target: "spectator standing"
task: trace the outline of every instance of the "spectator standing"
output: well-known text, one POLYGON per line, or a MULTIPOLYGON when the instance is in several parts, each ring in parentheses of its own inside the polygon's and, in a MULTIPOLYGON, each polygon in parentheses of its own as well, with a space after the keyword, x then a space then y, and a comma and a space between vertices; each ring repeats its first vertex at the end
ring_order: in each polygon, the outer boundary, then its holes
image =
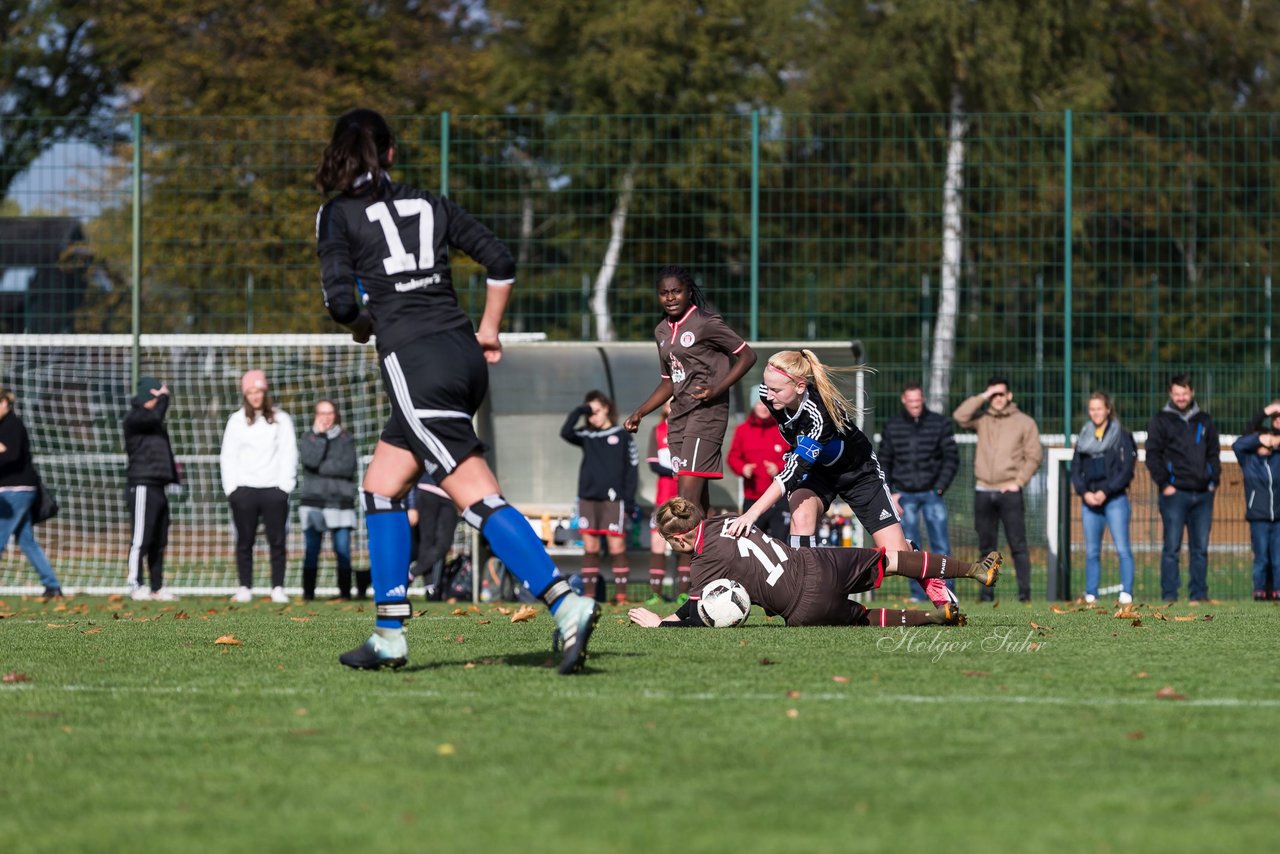
MULTIPOLYGON (((1003 526, 1015 566, 1019 602, 1030 602, 1030 559, 1026 536, 1024 490, 1039 466, 1043 455, 1038 427, 1032 418, 1019 410, 1013 399, 1013 392, 1006 377, 997 375, 989 379, 987 388, 980 394, 968 398, 956 408, 952 416, 962 428, 976 430, 974 523, 979 542, 979 551, 985 553, 995 550, 998 542, 999 526, 1003 526)), ((992 598, 992 591, 984 588, 979 597, 985 602, 992 598)))
POLYGON ((598 583, 601 540, 606 544, 615 581, 615 602, 626 602, 629 579, 629 567, 626 552, 626 525, 629 509, 634 505, 637 480, 638 454, 632 437, 617 421, 617 411, 614 402, 601 391, 594 390, 587 393, 582 404, 568 414, 560 433, 562 439, 581 448, 583 453, 578 482, 579 528, 584 544, 582 575, 585 596, 595 599, 598 583), (585 426, 578 425, 585 418, 585 426))
POLYGON ((1176 601, 1180 584, 1179 557, 1185 527, 1189 553, 1188 597, 1193 603, 1207 599, 1208 543, 1212 521, 1214 495, 1221 473, 1218 431, 1211 416, 1199 408, 1194 399, 1194 389, 1188 374, 1180 373, 1170 377, 1168 403, 1149 421, 1146 445, 1146 466, 1159 492, 1159 511, 1162 519, 1163 541, 1161 556, 1161 596, 1166 603, 1176 601))
POLYGON ((1134 437, 1121 426, 1108 394, 1095 390, 1088 400, 1088 417, 1077 439, 1071 469, 1071 483, 1082 499, 1082 525, 1086 543, 1086 582, 1084 599, 1088 604, 1096 601, 1099 589, 1101 542, 1104 527, 1109 529, 1118 555, 1122 591, 1117 599, 1121 605, 1131 604, 1135 571, 1129 536, 1131 510, 1127 491, 1134 475, 1137 453, 1134 437))
POLYGON ((174 601, 178 597, 163 586, 165 553, 171 520, 166 487, 180 480, 165 420, 171 397, 167 385, 151 376, 144 376, 138 381, 130 409, 123 419, 123 433, 127 459, 127 500, 131 516, 131 538, 127 564, 129 593, 134 600, 174 601), (145 557, 149 572, 148 584, 142 578, 142 564, 145 557))
MULTIPOLYGON (((765 402, 758 398, 743 423, 735 429, 728 455, 728 465, 742 480, 744 512, 753 506, 768 489, 774 478, 784 466, 784 455, 790 448, 765 402)), ((762 512, 755 525, 769 535, 784 542, 788 542, 790 518, 786 497, 784 495, 762 512)))
MULTIPOLYGON (((905 386, 900 397, 902 409, 884 423, 878 457, 893 499, 898 508, 904 533, 917 547, 923 548, 920 521, 923 516, 930 552, 950 554, 947 509, 943 497, 958 471, 959 456, 950 419, 926 408, 922 386, 913 383, 905 386)), ((925 600, 925 592, 919 581, 911 579, 912 601, 925 600)), ((954 591, 954 583, 949 580, 947 586, 954 591)))
POLYGON ((1233 448, 1242 470, 1245 488, 1246 518, 1249 525, 1253 555, 1253 598, 1257 601, 1280 599, 1280 455, 1275 450, 1280 447, 1280 399, 1269 404, 1252 418, 1248 431, 1233 443, 1233 448))
MULTIPOLYGON (((658 605, 663 599, 663 590, 666 574, 668 544, 658 530, 656 510, 668 500, 678 495, 678 480, 673 470, 668 438, 668 418, 670 410, 670 400, 660 408, 661 420, 652 428, 646 461, 656 477, 654 506, 655 510, 650 521, 650 555, 649 576, 650 596, 645 605, 658 605)), ((689 556, 677 553, 678 577, 689 578, 689 556)))
POLYGON ((258 523, 262 520, 270 550, 271 570, 271 601, 281 604, 290 602, 284 588, 286 566, 286 534, 289 495, 296 485, 298 458, 297 442, 292 420, 288 414, 274 405, 264 371, 251 369, 242 376, 242 405, 228 419, 222 440, 220 462, 222 486, 229 499, 236 535, 236 559, 239 587, 232 597, 233 602, 244 603, 252 600, 253 572, 253 553, 258 523))
POLYGON ((356 521, 355 510, 357 457, 354 437, 342 428, 336 404, 330 399, 321 399, 315 404, 311 429, 302 435, 298 445, 298 454, 303 473, 300 491, 300 517, 304 540, 304 557, 302 571, 303 600, 314 600, 317 581, 319 556, 325 532, 330 532, 337 565, 337 599, 350 599, 352 583, 351 536, 356 521))
POLYGON ((426 599, 433 600, 445 599, 442 585, 445 559, 453 544, 459 516, 456 506, 430 473, 424 471, 414 491, 414 502, 418 518, 416 525, 418 536, 416 574, 425 577, 426 599))
POLYGON ((45 599, 63 597, 60 583, 47 557, 36 540, 31 516, 33 507, 38 496, 37 481, 28 434, 24 424, 15 411, 16 396, 10 391, 0 385, 0 555, 12 537, 39 575, 44 587, 42 595, 45 599))

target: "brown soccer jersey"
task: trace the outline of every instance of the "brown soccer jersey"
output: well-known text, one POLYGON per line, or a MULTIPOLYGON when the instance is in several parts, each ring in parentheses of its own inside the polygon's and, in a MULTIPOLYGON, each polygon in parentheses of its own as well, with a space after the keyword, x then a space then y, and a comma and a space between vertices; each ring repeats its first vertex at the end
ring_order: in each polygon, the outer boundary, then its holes
POLYGON ((881 551, 876 549, 823 548, 791 548, 754 527, 744 537, 736 538, 724 533, 724 526, 737 516, 726 515, 711 518, 700 524, 690 567, 692 595, 697 594, 712 580, 729 578, 743 585, 754 604, 762 606, 767 612, 783 616, 788 625, 851 625, 865 621, 865 608, 848 599, 849 595, 878 587, 883 576, 881 551))
POLYGON ((731 356, 740 353, 747 343, 724 323, 720 316, 691 306, 685 316, 675 322, 665 319, 656 326, 655 333, 659 353, 661 377, 672 380, 673 390, 669 420, 673 425, 682 424, 681 434, 713 438, 719 441, 723 438, 728 418, 728 393, 709 401, 699 401, 689 395, 694 386, 714 386, 723 380, 731 367, 731 356))

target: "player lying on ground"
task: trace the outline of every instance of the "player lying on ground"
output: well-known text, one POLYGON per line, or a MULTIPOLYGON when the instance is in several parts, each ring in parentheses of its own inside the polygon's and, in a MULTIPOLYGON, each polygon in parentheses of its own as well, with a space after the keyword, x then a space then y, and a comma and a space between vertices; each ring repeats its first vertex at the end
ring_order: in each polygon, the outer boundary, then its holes
MULTIPOLYGON (((761 605, 767 613, 781 615, 789 626, 845 625, 868 626, 964 625, 966 619, 955 604, 947 603, 935 610, 867 609, 849 596, 878 588, 886 574, 921 579, 973 578, 989 588, 996 583, 1003 557, 994 551, 977 564, 965 563, 945 555, 916 551, 886 551, 882 549, 788 547, 753 527, 737 538, 726 529, 737 516, 727 515, 706 518, 698 506, 677 496, 657 510, 658 530, 677 552, 691 553, 692 590, 700 592, 708 582, 727 577, 743 585, 754 604, 761 605)), ((675 613, 664 618, 642 607, 629 611, 631 621, 644 627, 702 627, 693 598, 675 613)))

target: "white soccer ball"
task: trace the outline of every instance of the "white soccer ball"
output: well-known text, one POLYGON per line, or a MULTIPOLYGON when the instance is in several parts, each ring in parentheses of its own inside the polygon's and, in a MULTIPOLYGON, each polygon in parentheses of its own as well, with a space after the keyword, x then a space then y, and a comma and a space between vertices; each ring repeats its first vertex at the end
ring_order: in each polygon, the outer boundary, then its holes
POLYGON ((703 589, 696 608, 704 624, 716 628, 731 628, 743 624, 749 615, 751 607, 751 602, 746 589, 739 583, 726 577, 709 582, 703 589))

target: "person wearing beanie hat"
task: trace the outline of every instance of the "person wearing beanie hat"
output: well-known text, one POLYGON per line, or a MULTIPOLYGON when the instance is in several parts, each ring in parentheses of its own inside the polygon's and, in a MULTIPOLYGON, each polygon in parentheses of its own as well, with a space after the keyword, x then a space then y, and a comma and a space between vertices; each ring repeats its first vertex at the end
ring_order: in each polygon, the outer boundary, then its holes
POLYGON ((290 495, 296 484, 298 460, 297 443, 292 420, 285 411, 275 406, 269 393, 266 375, 260 370, 249 370, 241 378, 241 405, 228 419, 221 444, 220 463, 222 487, 229 499, 236 535, 236 561, 239 586, 231 600, 238 603, 252 601, 254 544, 260 520, 269 545, 271 569, 271 600, 282 605, 290 602, 284 588, 286 566, 286 532, 290 495))
POLYGON ((408 663, 404 623, 414 614, 408 598, 411 537, 405 498, 426 469, 512 574, 549 607, 557 627, 552 646, 561 650, 559 673, 566 675, 581 671, 600 611, 596 603, 571 590, 523 514, 503 498, 498 480, 483 455, 488 446, 477 436, 472 420, 488 392, 488 365, 501 359, 500 327, 515 279, 515 261, 507 245, 454 200, 390 180, 389 172, 397 152, 387 120, 371 109, 358 108, 341 115, 315 174, 315 188, 330 196, 315 217, 325 307, 333 320, 349 329, 355 342, 366 343, 376 334, 381 373, 392 412, 363 476, 362 489, 376 617, 372 636, 338 658, 341 665, 364 669, 396 668, 408 663), (486 298, 478 328, 461 308, 452 280, 451 247, 467 255, 486 270, 486 298))
POLYGON ((161 380, 144 375, 138 381, 129 411, 122 423, 127 460, 127 501, 131 518, 131 536, 127 564, 129 593, 133 599, 171 601, 178 598, 164 586, 164 559, 170 525, 170 515, 166 487, 180 480, 164 417, 170 404, 169 389, 161 380), (144 558, 149 572, 145 580, 142 573, 144 558))

